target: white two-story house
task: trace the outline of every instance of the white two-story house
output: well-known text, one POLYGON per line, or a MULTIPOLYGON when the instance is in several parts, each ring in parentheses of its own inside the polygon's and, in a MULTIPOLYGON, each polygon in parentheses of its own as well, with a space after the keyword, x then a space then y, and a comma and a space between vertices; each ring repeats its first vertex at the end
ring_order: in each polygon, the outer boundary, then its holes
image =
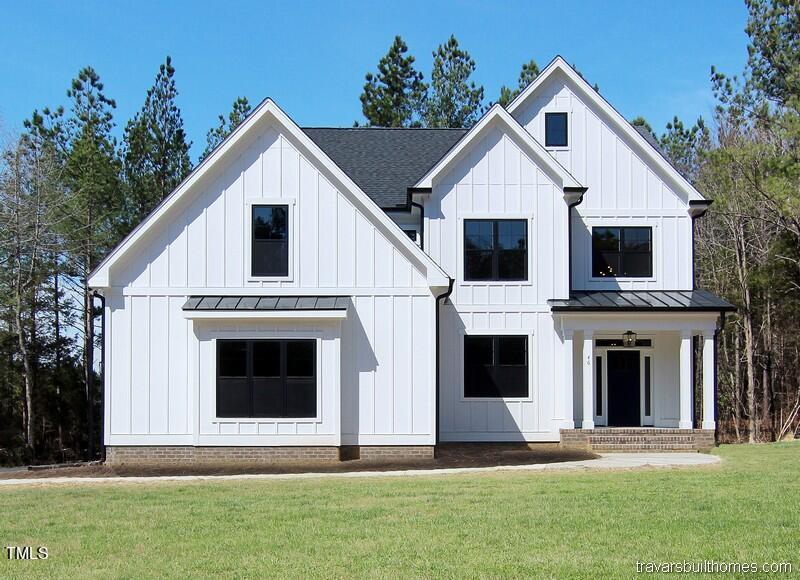
POLYGON ((553 442, 611 448, 651 443, 666 448, 693 448, 712 443, 715 426, 715 335, 731 305, 693 285, 693 223, 711 204, 666 161, 652 141, 635 129, 562 59, 558 57, 505 109, 495 104, 472 129, 299 128, 271 99, 265 101, 99 265, 89 280, 104 300, 104 441, 111 462, 268 461, 303 458, 338 460, 342 457, 432 457, 438 442, 553 442), (701 376, 701 412, 695 413, 694 376, 701 376), (694 340, 699 342, 702 364, 693 364, 694 340))

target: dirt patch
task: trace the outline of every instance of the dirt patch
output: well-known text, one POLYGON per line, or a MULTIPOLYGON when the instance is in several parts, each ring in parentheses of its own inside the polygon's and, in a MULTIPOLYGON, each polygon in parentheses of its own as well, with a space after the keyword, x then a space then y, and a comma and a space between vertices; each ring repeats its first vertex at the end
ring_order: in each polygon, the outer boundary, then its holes
POLYGON ((556 444, 475 444, 443 444, 437 447, 435 459, 381 462, 356 459, 333 463, 298 462, 254 465, 228 465, 193 467, 173 467, 111 466, 100 464, 92 464, 20 471, 0 471, 0 479, 45 479, 55 477, 110 477, 195 475, 280 474, 313 472, 318 473, 334 473, 364 471, 391 471, 409 469, 431 469, 542 464, 593 459, 599 457, 589 451, 562 449, 556 444))

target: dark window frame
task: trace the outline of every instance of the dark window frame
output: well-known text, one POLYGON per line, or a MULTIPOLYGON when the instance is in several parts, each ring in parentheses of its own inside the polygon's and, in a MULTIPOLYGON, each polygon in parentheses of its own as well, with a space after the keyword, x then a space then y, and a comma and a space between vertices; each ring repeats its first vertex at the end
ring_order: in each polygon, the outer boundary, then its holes
POLYGON ((607 225, 599 225, 591 227, 591 279, 616 279, 639 278, 648 279, 654 277, 654 239, 652 226, 629 226, 607 225), (627 249, 625 245, 626 232, 630 230, 646 230, 649 234, 649 251, 645 252, 627 249), (618 230, 618 251, 605 250, 597 247, 598 239, 595 234, 597 230, 618 230), (629 274, 625 259, 629 256, 638 256, 648 254, 648 269, 646 274, 629 274), (603 275, 600 271, 601 266, 600 259, 600 254, 607 254, 611 256, 618 256, 619 274, 613 275, 603 275))
POLYGON ((545 147, 552 148, 565 148, 569 147, 569 113, 562 111, 555 111, 551 112, 545 112, 545 147), (550 119, 564 119, 564 129, 563 140, 551 141, 551 136, 548 130, 548 123, 550 119))
POLYGON ((232 338, 215 340, 215 417, 221 419, 298 419, 317 419, 319 415, 319 402, 318 341, 312 338, 268 339, 244 339, 232 338), (244 343, 246 352, 246 368, 245 375, 233 375, 229 376, 221 374, 220 353, 225 345, 232 345, 236 343, 244 343), (279 345, 279 376, 267 375, 256 375, 254 360, 255 345, 265 346, 267 344, 279 345), (297 375, 290 375, 288 370, 289 362, 289 344, 311 346, 313 353, 310 359, 311 374, 297 375), (227 405, 221 401, 225 394, 224 389, 241 386, 242 381, 246 382, 247 396, 247 413, 220 411, 227 405), (262 390, 262 396, 268 394, 270 387, 280 395, 281 412, 256 412, 256 397, 257 387, 262 390), (305 388, 309 393, 313 393, 308 404, 308 409, 302 412, 293 412, 288 408, 296 398, 291 393, 292 388, 299 390, 305 388), (230 384, 237 380, 240 385, 230 384), (271 386, 266 381, 274 381, 271 386))
POLYGON ((482 218, 478 219, 463 219, 463 241, 462 245, 463 255, 463 277, 465 282, 527 282, 529 278, 529 219, 482 218), (503 252, 520 251, 501 248, 499 243, 500 229, 500 224, 505 222, 520 223, 524 226, 524 235, 525 243, 523 265, 523 274, 519 277, 500 277, 501 264, 500 259, 503 252), (492 223, 492 250, 471 250, 467 248, 468 236, 467 232, 469 225, 475 223, 492 223), (491 275, 487 277, 477 277, 469 270, 469 262, 470 253, 478 253, 481 252, 491 252, 491 275))
POLYGON ((272 278, 285 279, 290 277, 291 269, 291 209, 288 203, 252 203, 250 206, 250 276, 254 278, 272 278), (285 238, 283 241, 275 240, 256 240, 256 227, 255 222, 257 210, 261 208, 282 208, 285 212, 285 238), (277 267, 274 271, 259 270, 257 244, 271 243, 282 244, 286 247, 282 250, 285 252, 284 263, 279 265, 286 267, 279 270, 277 267))
POLYGON ((531 363, 531 348, 529 335, 505 334, 494 335, 486 334, 466 334, 462 342, 463 350, 463 367, 462 398, 466 400, 522 400, 529 399, 531 395, 530 377, 531 363), (469 341, 482 342, 491 341, 491 364, 478 363, 474 357, 467 356, 469 341), (514 357, 514 346, 506 341, 522 340, 524 364, 516 364, 502 363, 500 359, 505 358, 503 352, 504 348, 510 348, 510 355, 514 357), (520 384, 511 384, 508 379, 513 379, 512 373, 519 375, 520 384), (490 381, 492 383, 478 383, 482 379, 490 381))

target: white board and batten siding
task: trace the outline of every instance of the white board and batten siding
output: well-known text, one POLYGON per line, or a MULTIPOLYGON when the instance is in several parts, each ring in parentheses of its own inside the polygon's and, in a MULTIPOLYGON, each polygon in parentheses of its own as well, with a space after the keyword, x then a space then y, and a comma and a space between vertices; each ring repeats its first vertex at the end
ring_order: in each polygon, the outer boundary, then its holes
POLYGON ((246 136, 229 155, 219 160, 208 178, 197 183, 112 269, 107 294, 106 443, 112 445, 163 444, 257 445, 378 444, 433 444, 434 368, 433 328, 435 303, 424 274, 394 241, 344 193, 278 124, 269 124, 246 136), (340 409, 325 395, 320 401, 320 415, 314 421, 216 420, 213 413, 214 339, 221 336, 263 337, 296 336, 302 331, 318 339, 318 375, 325 393, 339 382, 340 409), (180 306, 192 295, 351 295, 352 305, 344 322, 202 322, 186 320, 180 306), (249 276, 250 207, 251 203, 284 203, 289 205, 290 233, 290 276, 280 280, 261 280, 249 276))
POLYGON ((478 139, 449 172, 433 183, 433 191, 426 205, 425 249, 456 280, 453 293, 441 314, 440 346, 441 350, 440 437, 444 441, 558 440, 558 430, 564 420, 561 372, 562 344, 554 329, 547 299, 567 294, 568 283, 567 212, 562 190, 528 155, 516 140, 500 127, 493 127, 478 139), (517 399, 464 399, 464 334, 512 334, 528 336, 529 397, 517 399), (528 280, 521 282, 467 282, 464 278, 464 219, 525 219, 528 223, 528 280))
POLYGON ((579 91, 563 73, 556 73, 513 114, 535 139, 544 144, 545 114, 549 112, 568 112, 568 147, 548 149, 559 162, 579 181, 589 188, 582 203, 575 208, 572 219, 573 253, 573 285, 575 290, 663 290, 692 289, 692 222, 687 210, 687 197, 668 175, 653 164, 645 161, 642 148, 650 145, 636 142, 616 129, 606 113, 593 104, 581 99, 579 91), (653 228, 653 277, 645 279, 596 279, 591 277, 591 227, 596 225, 649 226, 653 228))

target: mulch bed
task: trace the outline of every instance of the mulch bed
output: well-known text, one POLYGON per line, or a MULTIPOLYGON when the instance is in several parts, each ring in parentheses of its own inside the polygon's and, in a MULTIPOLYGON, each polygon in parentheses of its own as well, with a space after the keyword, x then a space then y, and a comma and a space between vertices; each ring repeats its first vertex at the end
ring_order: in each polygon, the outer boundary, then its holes
POLYGON ((553 463, 593 459, 598 456, 588 451, 563 449, 556 444, 473 444, 443 444, 437 447, 436 459, 385 462, 367 461, 358 459, 332 463, 294 462, 290 463, 206 466, 168 466, 160 467, 118 466, 114 467, 97 463, 17 471, 0 472, 0 479, 42 479, 56 477, 89 477, 98 478, 116 476, 218 475, 300 473, 308 472, 333 473, 364 471, 390 471, 412 469, 431 469, 504 466, 553 463))

